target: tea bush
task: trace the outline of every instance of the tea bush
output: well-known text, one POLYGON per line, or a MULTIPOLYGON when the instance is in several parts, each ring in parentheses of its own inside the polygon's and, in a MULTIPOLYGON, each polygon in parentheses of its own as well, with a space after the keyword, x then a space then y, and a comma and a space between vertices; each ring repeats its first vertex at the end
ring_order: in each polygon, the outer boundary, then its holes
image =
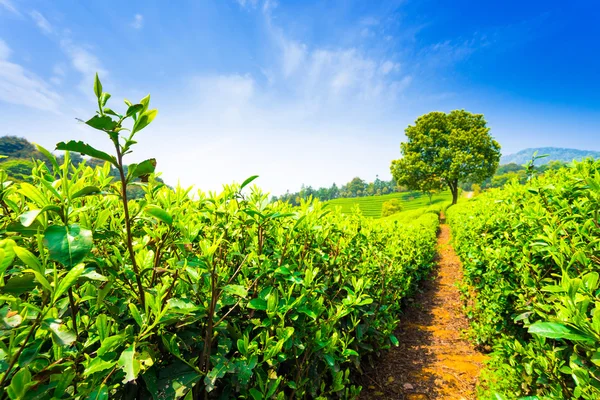
POLYGON ((317 201, 305 201, 297 208, 282 202, 271 203, 257 187, 248 188, 253 176, 242 184, 225 186, 221 194, 190 193, 191 189, 165 187, 153 174, 156 162, 152 159, 124 168, 123 159, 136 143, 136 135, 154 119, 157 111, 149 109, 149 96, 134 104, 127 101, 124 115, 106 107, 109 96, 96 78, 95 89, 100 111, 85 124, 105 133, 115 147, 115 157, 76 140, 58 144, 56 149, 76 152, 106 161, 104 167, 72 166, 68 151, 61 165, 49 151, 38 148, 51 162, 36 161, 29 182, 11 183, 0 169, 0 396, 14 399, 243 398, 247 399, 330 398, 353 398, 361 391, 351 383, 351 375, 359 370, 365 358, 398 343, 392 333, 398 322, 401 301, 428 272, 433 263, 438 219, 434 214, 425 214, 410 224, 378 223, 358 215, 343 215, 317 201), (129 201, 126 188, 134 183, 143 188, 145 197, 129 201), (119 171, 118 182, 111 175, 111 167, 119 171), (132 122, 127 135, 122 137, 128 120, 132 122))
POLYGON ((381 217, 386 217, 397 213, 401 211, 402 211, 402 206, 399 200, 397 199, 390 199, 392 200, 385 201, 382 205, 382 210, 381 217))
POLYGON ((462 289, 471 323, 471 335, 479 344, 493 346, 492 357, 480 388, 482 398, 509 399, 527 396, 531 399, 600 399, 600 282, 599 278, 600 256, 600 161, 587 160, 533 179, 525 185, 513 183, 500 190, 491 190, 470 201, 451 207, 447 213, 453 232, 455 247, 464 264, 465 284, 462 289))

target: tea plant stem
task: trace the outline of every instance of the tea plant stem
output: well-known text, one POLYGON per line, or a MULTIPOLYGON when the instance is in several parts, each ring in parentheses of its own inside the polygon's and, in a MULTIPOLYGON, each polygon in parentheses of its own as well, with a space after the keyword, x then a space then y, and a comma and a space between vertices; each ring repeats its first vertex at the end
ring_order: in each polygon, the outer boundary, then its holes
MULTIPOLYGON (((309 353, 309 352, 310 351, 306 350, 297 372, 296 377, 296 381, 294 381, 298 384, 299 383, 302 376, 303 368, 302 366, 304 366, 309 353)), ((294 389, 291 394, 290 396, 290 400, 293 400, 295 397, 296 390, 294 389)))
POLYGON ((77 316, 77 310, 74 299, 72 288, 69 288, 68 293, 71 311, 73 322, 73 329, 78 340, 79 336, 76 318, 77 316))
POLYGON ((230 278, 228 281, 228 284, 232 282, 240 271, 242 267, 248 258, 248 255, 246 255, 234 273, 230 278))
POLYGON ((214 326, 214 315, 218 294, 216 286, 216 262, 213 261, 212 265, 211 280, 211 300, 209 310, 207 317, 207 326, 205 334, 205 338, 201 361, 203 363, 202 368, 202 372, 207 372, 210 367, 210 359, 212 343, 212 338, 214 326))
POLYGON ((164 298, 163 297, 162 306, 164 307, 166 303, 171 296, 172 291, 178 279, 179 274, 179 270, 177 270, 173 278, 173 281, 170 286, 164 298))
POLYGON ((34 322, 23 343, 20 347, 11 360, 9 365, 0 383, 0 388, 3 387, 6 381, 16 362, 27 345, 29 340, 36 329, 40 321, 40 316, 35 322, 34 322))
POLYGON ((117 154, 118 166, 122 188, 121 189, 121 196, 124 208, 124 215, 126 228, 127 240, 126 240, 131 262, 135 275, 139 293, 139 297, 142 308, 145 309, 145 300, 144 291, 136 260, 132 242, 133 240, 131 230, 131 224, 128 207, 127 188, 127 184, 123 166, 123 157, 118 142, 115 145, 117 154))
MULTIPOLYGON (((213 328, 216 328, 220 323, 224 321, 227 316, 238 306, 242 299, 240 298, 233 306, 230 310, 228 310, 226 314, 221 317, 214 325, 213 328)), ((256 283, 261 276, 260 274, 252 283, 250 286, 251 287, 256 284, 256 283)), ((219 294, 219 297, 222 293, 222 290, 219 294)))

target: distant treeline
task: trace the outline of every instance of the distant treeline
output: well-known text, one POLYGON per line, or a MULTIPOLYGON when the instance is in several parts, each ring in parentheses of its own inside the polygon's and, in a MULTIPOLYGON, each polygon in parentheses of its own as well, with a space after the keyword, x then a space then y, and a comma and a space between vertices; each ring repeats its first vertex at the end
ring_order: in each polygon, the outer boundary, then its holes
MULTIPOLYGON (((359 177, 355 177, 348 183, 340 187, 333 183, 329 188, 323 187, 315 189, 311 186, 302 185, 300 191, 296 192, 288 192, 280 196, 273 196, 272 201, 281 200, 296 205, 300 204, 300 200, 312 197, 317 198, 322 201, 326 201, 341 198, 351 198, 383 195, 390 193, 407 191, 405 187, 398 186, 394 180, 386 181, 377 178, 372 182, 367 182, 359 177)), ((527 179, 527 170, 525 166, 514 163, 499 166, 494 176, 486 180, 480 185, 473 184, 469 182, 460 183, 460 188, 467 191, 501 187, 507 183, 516 179, 521 183, 525 183, 527 179)), ((565 163, 558 161, 552 161, 548 163, 534 167, 535 173, 542 173, 548 170, 555 170, 565 165, 565 163)))
POLYGON ((301 199, 306 199, 310 197, 317 198, 322 201, 326 201, 341 198, 348 198, 374 196, 382 195, 395 192, 403 191, 403 188, 399 187, 393 179, 389 181, 380 180, 378 177, 372 182, 367 182, 359 177, 355 177, 348 183, 339 187, 334 182, 330 188, 322 187, 316 190, 310 186, 302 185, 300 191, 296 192, 288 192, 280 196, 272 196, 273 201, 281 200, 296 205, 300 204, 301 199))
MULTIPOLYGON (((498 167, 494 176, 484 181, 481 185, 477 185, 467 182, 459 184, 461 188, 468 191, 482 189, 503 187, 505 184, 514 180, 518 180, 522 184, 527 181, 527 170, 525 166, 514 163, 509 163, 498 167)), ((566 164, 566 163, 559 161, 551 161, 548 163, 533 167, 536 174, 542 173, 549 170, 555 170, 560 168, 566 164)))
MULTIPOLYGON (((0 158, 0 168, 5 171, 12 180, 19 182, 29 182, 31 178, 31 173, 35 160, 39 160, 45 162, 48 168, 52 168, 52 165, 44 155, 38 151, 36 147, 26 139, 14 136, 4 136, 0 138, 0 155, 7 158, 0 158)), ((103 166, 105 162, 101 160, 90 158, 85 158, 77 153, 70 153, 71 163, 76 167, 84 161, 89 167, 103 166)), ((130 186, 127 190, 129 198, 138 198, 143 197, 144 193, 142 188, 135 186, 130 186)), ((120 178, 117 169, 113 167, 110 174, 116 179, 120 178)), ((64 156, 62 154, 56 157, 60 166, 63 162, 64 156)), ((128 169, 125 165, 125 173, 128 169)), ((163 182, 160 178, 156 180, 163 182)))

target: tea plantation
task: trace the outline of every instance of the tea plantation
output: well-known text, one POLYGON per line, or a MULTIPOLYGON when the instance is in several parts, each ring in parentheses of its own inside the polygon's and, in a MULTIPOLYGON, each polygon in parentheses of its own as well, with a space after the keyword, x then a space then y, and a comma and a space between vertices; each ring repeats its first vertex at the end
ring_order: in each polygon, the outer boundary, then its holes
MULTIPOLYGON (((374 196, 350 198, 341 198, 328 201, 327 204, 341 207, 341 213, 352 213, 356 211, 356 206, 360 210, 361 214, 367 217, 380 218, 382 214, 382 206, 384 202, 394 199, 399 199, 403 211, 413 210, 422 208, 426 208, 430 205, 429 201, 429 197, 421 192, 405 192, 401 193, 395 193, 378 196, 374 196)), ((449 191, 442 191, 444 192, 433 194, 431 203, 437 205, 451 200, 451 195, 449 191)))

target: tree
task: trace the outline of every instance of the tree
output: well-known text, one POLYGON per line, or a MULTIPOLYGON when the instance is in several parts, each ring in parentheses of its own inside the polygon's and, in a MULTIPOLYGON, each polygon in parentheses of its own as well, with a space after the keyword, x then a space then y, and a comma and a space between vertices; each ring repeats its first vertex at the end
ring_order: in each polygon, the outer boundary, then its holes
POLYGON ((347 190, 351 193, 351 196, 360 196, 365 189, 366 185, 366 182, 358 177, 354 177, 346 186, 347 186, 347 190))
POLYGON ((391 170, 392 174, 399 185, 404 185, 413 190, 423 190, 424 186, 447 186, 452 194, 452 204, 456 204, 458 197, 459 182, 469 181, 475 183, 480 183, 493 175, 498 165, 500 157, 500 145, 490 136, 487 124, 482 114, 473 114, 463 110, 455 110, 447 114, 443 112, 431 112, 420 117, 416 120, 415 125, 409 125, 405 131, 408 141, 401 144, 402 159, 392 161, 391 170))

